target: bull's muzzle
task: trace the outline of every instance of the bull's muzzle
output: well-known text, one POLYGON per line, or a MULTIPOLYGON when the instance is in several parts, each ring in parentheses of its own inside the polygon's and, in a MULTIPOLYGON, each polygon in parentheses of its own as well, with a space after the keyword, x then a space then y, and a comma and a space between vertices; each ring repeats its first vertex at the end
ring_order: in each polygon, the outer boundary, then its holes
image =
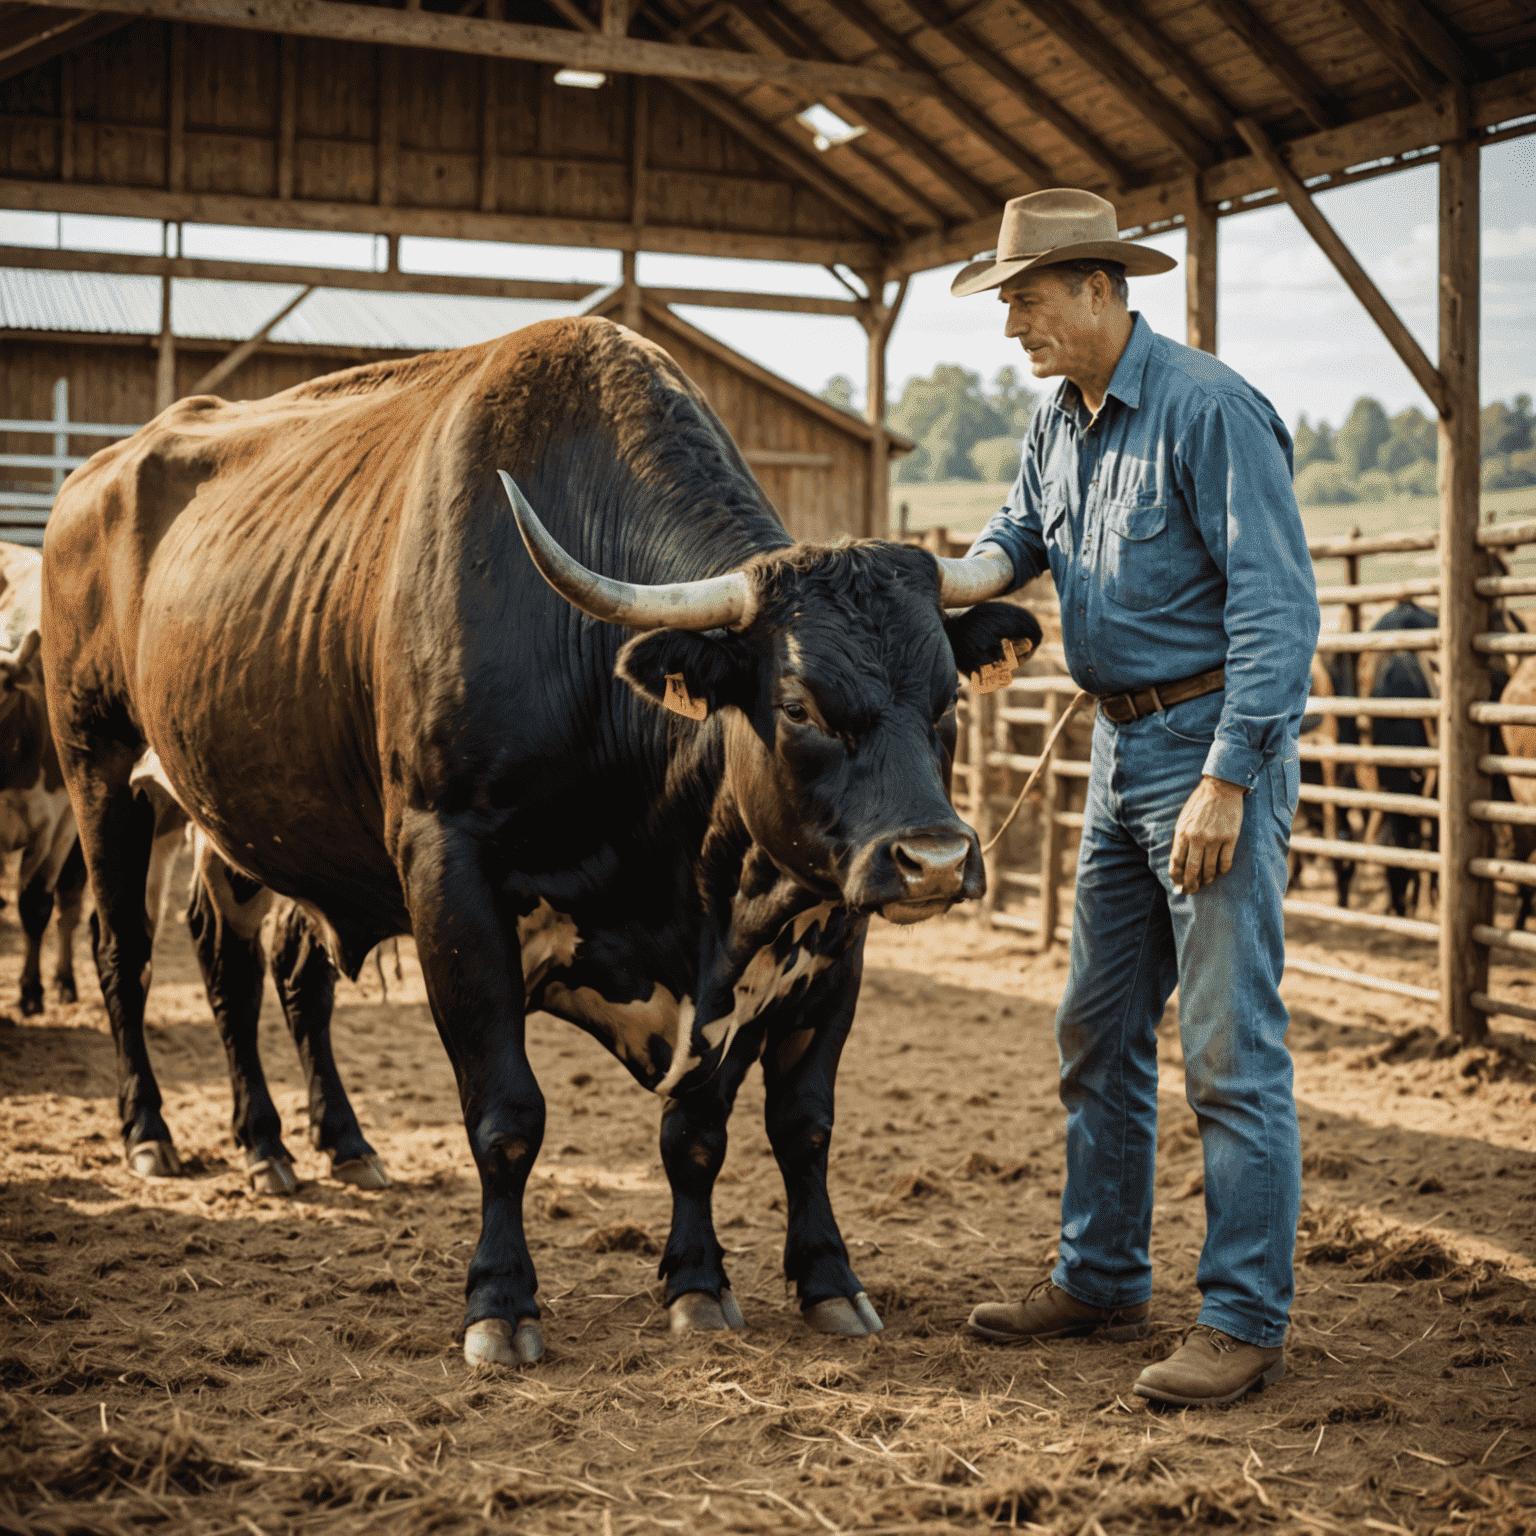
POLYGON ((881 905, 881 914, 893 923, 913 923, 941 914, 955 902, 972 893, 965 890, 972 851, 972 838, 954 833, 925 833, 902 836, 892 841, 888 848, 890 861, 900 885, 900 896, 881 905))

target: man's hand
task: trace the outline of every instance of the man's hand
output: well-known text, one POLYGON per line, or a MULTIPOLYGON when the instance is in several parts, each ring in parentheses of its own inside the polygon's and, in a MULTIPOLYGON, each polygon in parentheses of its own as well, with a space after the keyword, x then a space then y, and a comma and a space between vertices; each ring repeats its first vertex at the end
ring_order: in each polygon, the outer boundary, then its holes
POLYGON ((1170 876, 1177 891, 1190 895, 1231 869, 1242 825, 1244 794, 1242 787, 1208 775, 1203 776, 1182 810, 1177 823, 1169 867, 1170 876))

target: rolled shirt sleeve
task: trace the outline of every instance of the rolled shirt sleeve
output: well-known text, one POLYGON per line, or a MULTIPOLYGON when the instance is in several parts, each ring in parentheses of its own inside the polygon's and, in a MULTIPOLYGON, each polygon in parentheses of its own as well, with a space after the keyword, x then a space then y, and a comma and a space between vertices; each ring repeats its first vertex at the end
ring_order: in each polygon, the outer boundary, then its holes
POLYGON ((1221 391, 1206 401, 1173 451, 1171 468, 1175 486, 1186 501, 1209 555, 1227 580, 1223 619, 1227 637, 1225 702, 1203 772, 1251 790, 1263 766, 1277 753, 1306 693, 1321 620, 1315 582, 1301 517, 1292 490, 1290 441, 1277 419, 1250 396, 1221 391))
POLYGON ((1008 555, 1013 565, 1014 579, 1008 591, 1016 591, 1048 567, 1048 551, 1044 540, 1041 510, 1041 477, 1039 464, 1033 449, 1038 435, 1037 421, 1032 421, 1023 444, 1020 469, 1006 502, 989 520, 972 546, 972 554, 985 545, 998 546, 1008 555))

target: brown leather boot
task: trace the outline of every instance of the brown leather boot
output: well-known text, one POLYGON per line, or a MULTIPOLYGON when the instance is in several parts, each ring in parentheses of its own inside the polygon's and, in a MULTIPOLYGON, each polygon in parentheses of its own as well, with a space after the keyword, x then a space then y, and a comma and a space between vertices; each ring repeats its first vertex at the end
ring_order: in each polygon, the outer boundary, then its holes
POLYGON ((1267 1349, 1239 1341, 1209 1325, 1197 1325, 1173 1355, 1144 1369, 1133 1388, 1134 1393, 1150 1400, 1181 1406, 1213 1406, 1233 1403, 1252 1391, 1279 1382, 1284 1376, 1283 1346, 1267 1349))
POLYGON ((993 1303, 978 1305, 969 1316, 968 1325, 975 1334, 992 1342, 1013 1343, 1097 1334, 1119 1342, 1143 1337, 1148 1331, 1149 1302, 1131 1308, 1101 1309, 1079 1301, 1047 1279, 1035 1284, 1018 1303, 993 1303))

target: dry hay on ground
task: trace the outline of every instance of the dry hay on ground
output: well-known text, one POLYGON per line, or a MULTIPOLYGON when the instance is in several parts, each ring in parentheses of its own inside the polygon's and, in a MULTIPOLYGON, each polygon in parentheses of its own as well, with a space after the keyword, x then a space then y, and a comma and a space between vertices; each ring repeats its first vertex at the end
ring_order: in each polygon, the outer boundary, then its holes
MULTIPOLYGON (((1128 1346, 1089 1340, 1010 1350, 973 1343, 961 1330, 971 1304, 1021 1291, 1051 1260, 1063 1145, 1050 1020, 1065 965, 959 919, 872 937, 863 1006, 842 1069, 832 1191, 854 1263, 888 1322, 881 1339, 841 1343, 807 1333, 781 1283, 782 1188, 762 1131, 760 1083, 743 1089, 716 1208, 747 1333, 671 1342, 654 1267, 669 1204, 655 1149, 657 1105, 584 1035, 541 1017, 529 1032, 551 1119, 526 1208, 551 1343, 547 1362, 522 1374, 467 1373, 454 1338, 479 1203, 452 1087, 409 954, 403 1002, 382 1004, 373 973, 339 991, 336 1047, 365 1123, 399 1183, 376 1194, 311 1181, 290 1201, 249 1196, 228 1138, 225 1067, 182 932, 168 933, 158 958, 150 1042, 191 1179, 145 1185, 123 1172, 116 1138, 110 1039, 95 998, 0 1033, 6 1118, 0 1154, 0 1529, 31 1532, 426 1533, 518 1528, 549 1532, 1042 1529, 1070 1536, 1183 1530, 1467 1532, 1499 1536, 1536 1530, 1536 1163, 1530 1083, 1391 1045, 1422 1021, 1393 1001, 1290 982, 1307 1175, 1288 1379, 1230 1411, 1159 1415, 1129 1392, 1140 1366, 1171 1348, 1199 1305, 1193 1279, 1204 1224, 1198 1136, 1181 1096, 1176 1028, 1166 1030, 1152 1337, 1128 1346)), ((323 1172, 303 1143, 301 1084, 270 993, 262 1046, 302 1175, 323 1172)), ((19 950, 9 915, 0 920, 0 997, 13 997, 19 950)))

